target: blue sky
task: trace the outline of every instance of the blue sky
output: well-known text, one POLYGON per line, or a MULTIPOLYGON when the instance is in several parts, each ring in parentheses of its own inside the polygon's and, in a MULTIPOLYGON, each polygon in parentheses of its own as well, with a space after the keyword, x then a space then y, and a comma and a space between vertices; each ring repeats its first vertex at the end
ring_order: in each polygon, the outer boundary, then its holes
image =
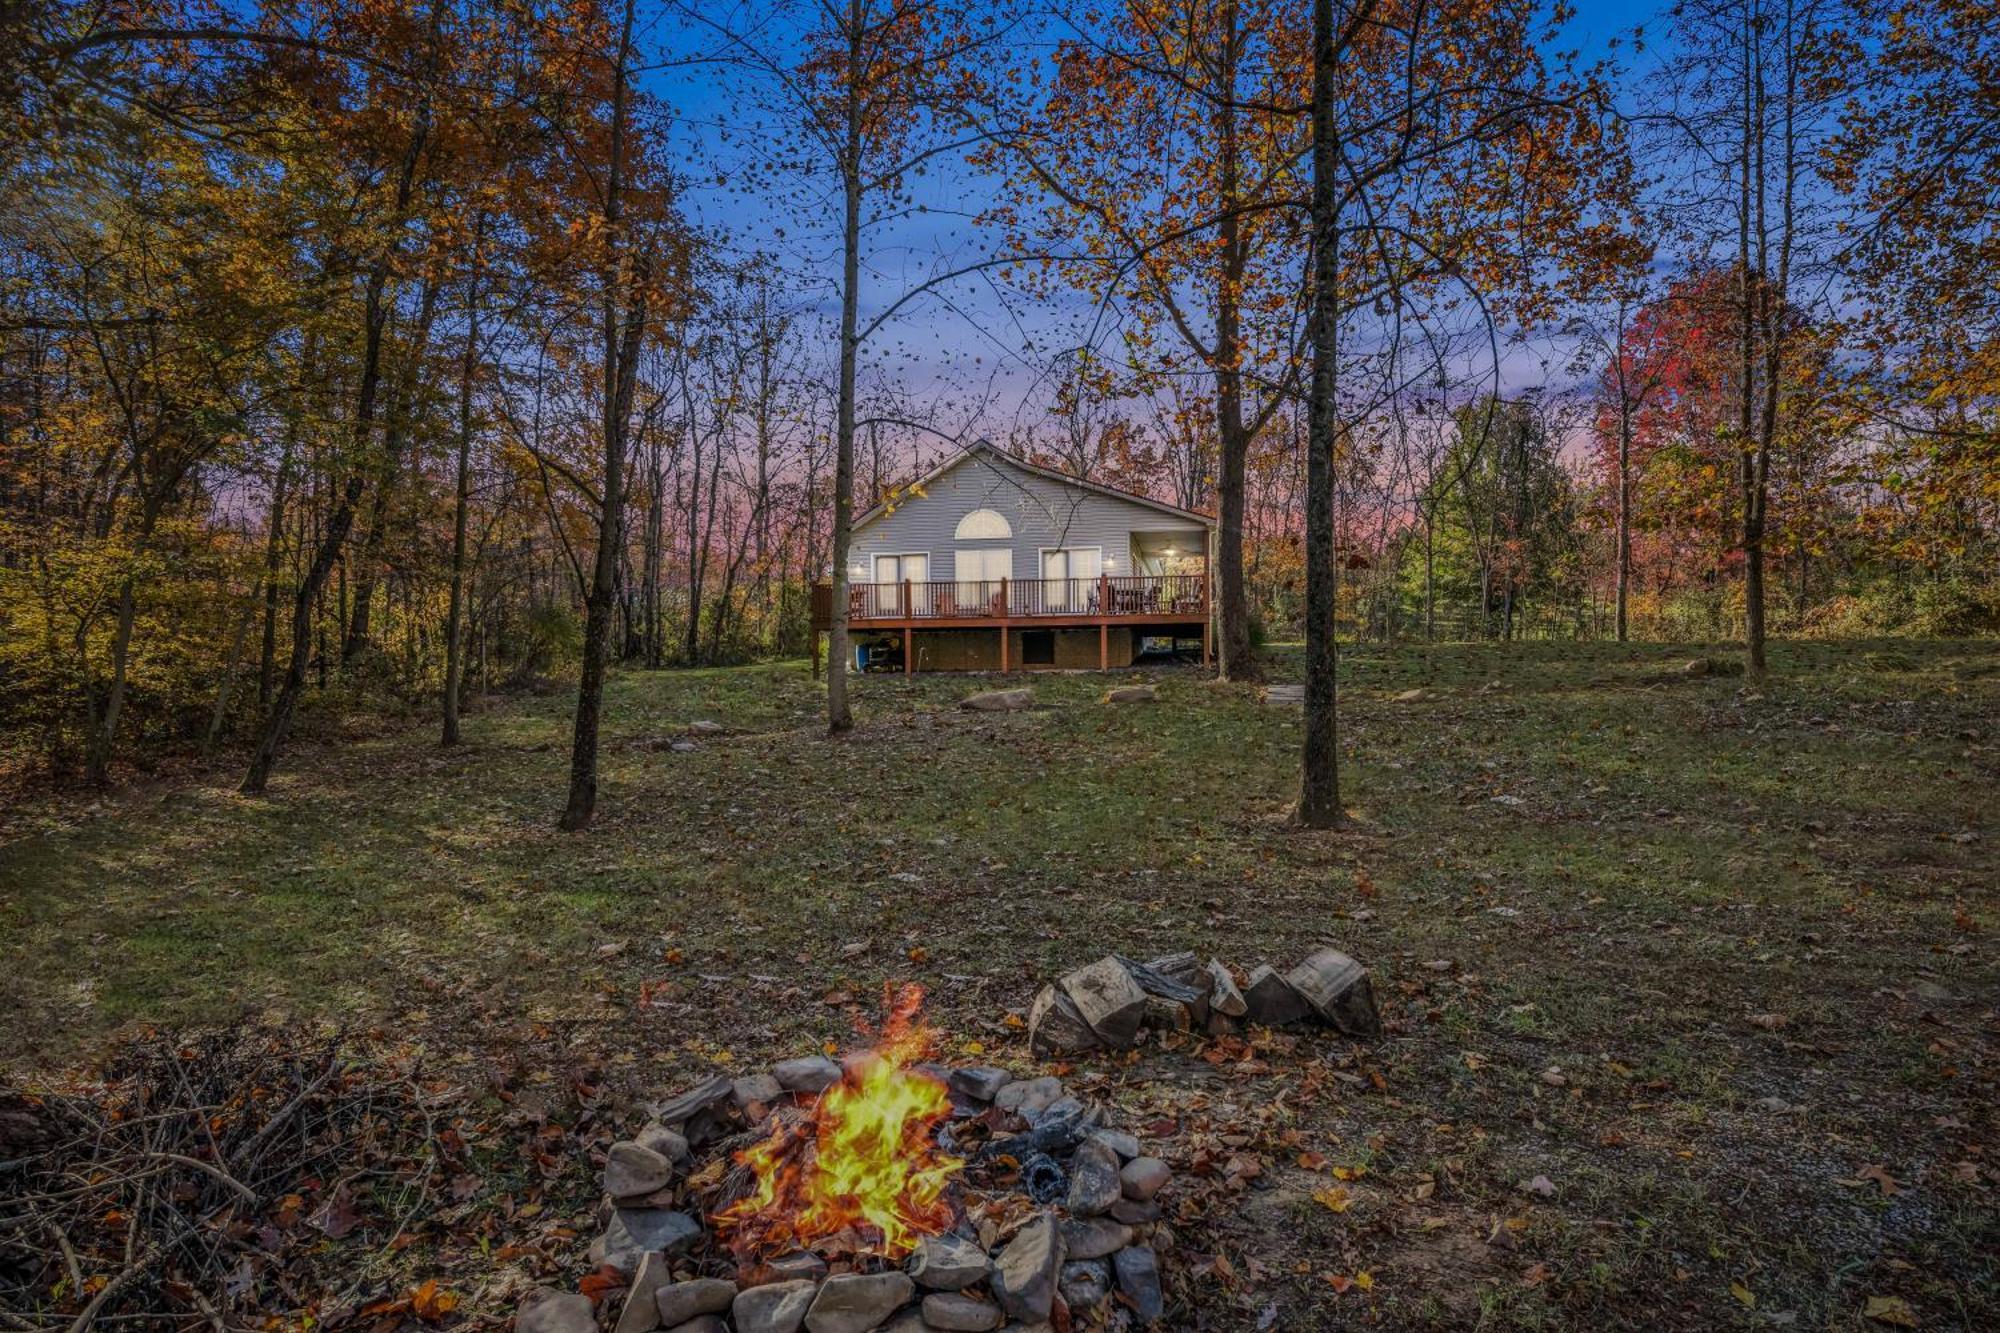
MULTIPOLYGON (((800 308, 830 354, 838 263, 838 197, 831 175, 774 166, 772 144, 796 143, 794 114, 774 77, 739 64, 712 58, 655 70, 648 77, 650 89, 670 108, 674 159, 683 174, 683 210, 720 241, 720 253, 739 261, 766 254, 764 266, 781 275, 781 291, 800 308)), ((910 306, 869 347, 870 384, 930 410, 947 428, 998 437, 1041 418, 1051 357, 1080 340, 1078 311, 1029 304, 984 280, 968 280, 910 306)), ((927 175, 916 196, 924 211, 872 229, 864 267, 864 316, 939 265, 951 267, 995 240, 970 220, 991 197, 993 183, 954 161, 927 175)), ((672 58, 729 52, 717 30, 749 34, 761 50, 781 49, 792 36, 780 14, 749 4, 706 8, 699 20, 657 11, 643 36, 648 50, 672 58)), ((1609 56, 1642 70, 1658 58, 1657 48, 1635 56, 1625 38, 1638 23, 1656 27, 1656 5, 1615 0, 1584 4, 1549 50, 1578 52, 1585 61, 1609 56)), ((1515 388, 1561 376, 1562 347, 1543 341, 1510 350, 1503 372, 1515 388)), ((1059 29, 1046 14, 1033 21, 1013 49, 1028 59, 1059 29)))

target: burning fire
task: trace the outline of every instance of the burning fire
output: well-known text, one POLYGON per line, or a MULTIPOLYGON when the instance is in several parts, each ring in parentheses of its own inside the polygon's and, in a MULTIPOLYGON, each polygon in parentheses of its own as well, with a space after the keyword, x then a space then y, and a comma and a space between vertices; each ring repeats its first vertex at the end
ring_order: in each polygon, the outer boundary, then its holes
POLYGON ((955 1219, 944 1192, 964 1161, 936 1149, 932 1131, 952 1110, 944 1084, 910 1067, 933 1052, 934 1033, 917 1019, 924 993, 919 985, 906 985, 893 997, 875 1047, 847 1061, 844 1079, 828 1088, 804 1119, 782 1117, 770 1137, 736 1154, 736 1161, 755 1173, 756 1190, 718 1213, 715 1220, 741 1262, 825 1243, 849 1233, 848 1247, 898 1258, 912 1250, 922 1237, 946 1231, 955 1219))

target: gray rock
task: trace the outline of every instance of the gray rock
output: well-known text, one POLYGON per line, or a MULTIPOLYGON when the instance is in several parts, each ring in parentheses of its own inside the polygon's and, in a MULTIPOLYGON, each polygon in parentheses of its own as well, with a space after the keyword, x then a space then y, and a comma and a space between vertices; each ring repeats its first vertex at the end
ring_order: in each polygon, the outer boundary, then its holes
POLYGON ((827 1275, 828 1267, 824 1259, 809 1251, 794 1251, 765 1262, 765 1282, 777 1282, 799 1280, 810 1280, 816 1283, 827 1275))
POLYGON ((1113 704, 1157 702, 1157 687, 1152 685, 1137 685, 1112 688, 1105 693, 1103 702, 1113 704))
POLYGON ((1066 1204, 1071 1217, 1088 1218, 1105 1213, 1122 1195, 1120 1167, 1116 1154, 1108 1147, 1096 1141, 1087 1140, 1076 1148, 1068 1164, 1069 1188, 1066 1204))
POLYGON ((1040 1113, 1064 1096, 1062 1080, 1054 1076, 1043 1076, 1029 1080, 1011 1082, 1001 1088, 994 1099, 995 1106, 1002 1111, 1027 1116, 1040 1113))
POLYGON ((635 1137, 635 1142, 674 1163, 684 1162, 690 1154, 690 1147, 684 1136, 662 1124, 655 1122, 647 1125, 635 1137))
POLYGON ((1020 1112, 1031 1126, 1038 1125, 1044 1121, 1077 1118, 1080 1125, 1093 1125, 1102 1115, 1102 1109, 1094 1105, 1087 1105, 1079 1099, 1065 1094, 1044 1107, 1020 1112))
POLYGON ((863 1333, 876 1328, 909 1299, 915 1290, 911 1279, 902 1272, 889 1271, 870 1275, 850 1274, 830 1277, 821 1286, 807 1313, 805 1323, 808 1333, 863 1333))
MULTIPOLYGON (((648 1253, 643 1258, 626 1292, 625 1300, 614 1333, 649 1333, 663 1322, 654 1298, 656 1291, 671 1280, 670 1261, 661 1253, 648 1253)), ((667 1323, 681 1322, 669 1319, 667 1323)))
POLYGON ((1029 1029, 1031 1049, 1038 1054, 1081 1051, 1094 1048, 1100 1043, 1073 1001, 1057 985, 1042 986, 1030 1008, 1029 1029))
POLYGON ((701 736, 714 736, 726 734, 727 728, 722 724, 712 720, 702 719, 690 723, 687 730, 690 735, 701 736))
POLYGON ((992 712, 1024 710, 1032 705, 1033 697, 1031 689, 1019 688, 976 693, 961 701, 960 707, 967 710, 992 712))
POLYGON ((670 1326, 703 1315, 719 1315, 729 1310, 738 1292, 736 1283, 721 1279, 701 1278, 664 1285, 657 1290, 655 1300, 661 1322, 670 1326))
POLYGON ((1006 1317, 1000 1308, 988 1302, 960 1293, 934 1293, 925 1297, 922 1303, 922 1317, 926 1327, 951 1333, 985 1333, 998 1328, 1006 1317))
POLYGON ((684 1250, 702 1234, 701 1223, 687 1214, 663 1208, 621 1208, 616 1210, 606 1231, 593 1246, 593 1263, 610 1265, 626 1275, 635 1274, 647 1252, 657 1251, 670 1255, 684 1250))
POLYGON ((1137 1137, 1127 1132, 1110 1128, 1102 1127, 1092 1130, 1088 1138, 1103 1144, 1125 1161, 1141 1156, 1141 1148, 1137 1137))
POLYGON ((774 1066, 773 1073, 779 1085, 787 1091, 809 1095, 816 1095, 840 1080, 842 1072, 838 1063, 825 1056, 810 1056, 784 1060, 774 1066))
POLYGON ((1282 1026, 1304 1019, 1310 1011, 1310 1006, 1285 977, 1268 965, 1261 965, 1250 974, 1248 986, 1244 993, 1248 1018, 1252 1021, 1270 1026, 1282 1026))
POLYGON ((713 1314, 705 1314, 667 1329, 665 1333, 729 1333, 728 1324, 721 1316, 713 1314))
POLYGON ((1163 1211, 1157 1200, 1139 1201, 1121 1198, 1109 1211, 1109 1216, 1118 1222, 1136 1226, 1157 1221, 1162 1217, 1163 1211))
POLYGON ((635 1141, 614 1143, 608 1152, 603 1178, 604 1191, 615 1199, 628 1199, 642 1197, 666 1186, 673 1178, 673 1164, 667 1157, 635 1141))
POLYGON ((732 1319, 739 1333, 796 1333, 802 1326, 817 1289, 817 1282, 801 1279, 748 1288, 739 1292, 732 1303, 732 1319))
POLYGON ((1108 1297, 1111 1284, 1111 1265, 1102 1258, 1066 1262, 1061 1269, 1058 1286, 1065 1303, 1073 1313, 1085 1311, 1102 1304, 1108 1297))
POLYGON ((1247 1012, 1247 1004, 1229 968, 1219 960, 1209 959, 1205 969, 1210 989, 1210 1005, 1214 1013, 1233 1018, 1242 1018, 1247 1012))
POLYGON ((1171 1176, 1171 1169, 1160 1158, 1142 1157, 1128 1162, 1120 1171, 1122 1191, 1126 1198, 1142 1202, 1151 1200, 1171 1176))
POLYGON ((991 1102, 1002 1088, 1012 1081, 1012 1076, 1008 1071, 990 1066, 977 1066, 954 1069, 948 1079, 949 1090, 978 1101, 991 1102))
POLYGON ((1131 1246, 1117 1252, 1112 1260, 1119 1288, 1131 1306, 1135 1317, 1142 1323, 1156 1322, 1163 1314, 1163 1296, 1155 1251, 1150 1246, 1131 1246))
POLYGON ((1104 1258, 1133 1243, 1134 1234, 1131 1226, 1106 1218, 1071 1219, 1062 1225, 1065 1256, 1072 1261, 1104 1258))
POLYGON ((1044 1213, 1021 1228, 1000 1252, 990 1283, 996 1298, 1009 1317, 1026 1322, 1047 1321, 1056 1295, 1056 1280, 1063 1257, 1063 1236, 1052 1214, 1044 1213))
POLYGON ((516 1333, 596 1333, 596 1323, 591 1302, 588 1297, 544 1287, 531 1292, 517 1311, 514 1326, 516 1333))
POLYGON ((914 1308, 896 1314, 887 1324, 882 1326, 883 1333, 931 1333, 932 1327, 923 1318, 920 1309, 914 1308))
POLYGON ((717 1107, 730 1098, 733 1091, 733 1080, 725 1075, 715 1075, 681 1092, 657 1108, 656 1119, 668 1127, 676 1127, 695 1117, 697 1113, 717 1107))
POLYGON ((1145 1014, 1146 994, 1122 963, 1111 955, 1063 976, 1060 985, 1099 1041, 1115 1049, 1131 1047, 1145 1014))
POLYGON ((1321 1020, 1348 1036, 1371 1038, 1381 1035, 1381 1025, 1367 972, 1357 961, 1337 950, 1326 948, 1315 952, 1285 975, 1292 988, 1302 996, 1321 1020))
POLYGON ((991 1269, 991 1263, 984 1249, 975 1243, 955 1236, 942 1235, 923 1238, 905 1262, 905 1270, 918 1284, 933 1290, 961 1290, 985 1279, 991 1269))
POLYGON ((784 1090, 779 1080, 768 1073, 756 1073, 736 1078, 732 1084, 731 1095, 736 1105, 747 1112, 755 1108, 768 1109, 783 1096, 784 1090))

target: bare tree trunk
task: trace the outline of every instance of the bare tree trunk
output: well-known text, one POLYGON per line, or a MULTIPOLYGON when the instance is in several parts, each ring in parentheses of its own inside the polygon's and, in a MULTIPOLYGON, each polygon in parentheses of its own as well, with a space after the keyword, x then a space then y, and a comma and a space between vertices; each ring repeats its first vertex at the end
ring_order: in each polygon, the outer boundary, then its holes
POLYGON ((1225 207, 1217 227, 1224 274, 1217 293, 1215 344, 1219 460, 1218 479, 1218 523, 1219 605, 1218 670, 1223 679, 1246 680, 1253 677, 1244 559, 1247 461, 1254 433, 1246 426, 1242 394, 1240 302, 1246 258, 1241 219, 1235 207, 1241 178, 1237 129, 1239 108, 1234 104, 1239 37, 1236 0, 1223 0, 1218 83, 1226 101, 1217 108, 1219 195, 1225 207))
POLYGON ((480 330, 478 251, 483 241, 486 219, 483 211, 475 219, 473 272, 468 281, 465 344, 460 366, 457 451, 456 455, 451 570, 446 630, 446 670, 442 697, 441 746, 453 746, 460 742, 460 707, 463 671, 464 601, 468 547, 468 522, 471 482, 471 451, 474 415, 474 388, 480 330))
POLYGON ((218 682, 210 719, 202 745, 203 757, 212 756, 217 746, 228 715, 231 697, 250 629, 257 617, 257 606, 261 592, 260 588, 254 592, 242 615, 232 636, 224 667, 218 682))
POLYGON ((646 324, 646 294, 620 232, 624 135, 635 0, 625 0, 617 61, 603 221, 613 249, 604 277, 602 324, 604 482, 596 557, 586 607, 584 640, 572 748, 570 786, 560 828, 576 832, 588 826, 595 814, 599 730, 615 589, 620 559, 624 453, 639 352, 646 324))
POLYGON ((426 280, 421 296, 415 335, 395 378, 385 427, 383 455, 367 524, 355 555, 355 577, 353 599, 341 656, 344 662, 354 660, 369 644, 374 599, 391 510, 402 470, 404 444, 410 432, 410 418, 421 379, 421 368, 433 325, 439 283, 426 280))
MULTIPOLYGON (((365 489, 368 471, 362 464, 372 440, 384 337, 391 304, 386 297, 393 256, 385 251, 372 265, 366 290, 362 366, 351 433, 357 457, 294 597, 292 650, 286 676, 266 716, 264 729, 241 787, 243 794, 261 794, 266 788, 304 688, 312 650, 315 610, 352 529, 355 509, 365 489)), ((399 226, 409 215, 417 173, 431 129, 431 111, 425 100, 401 168, 392 215, 399 226)), ((325 651, 321 651, 321 672, 324 685, 325 651)), ((439 10, 433 8, 433 31, 439 10)))
POLYGON ((1301 795, 1297 812, 1298 822, 1307 828, 1330 828, 1344 821, 1339 784, 1337 691, 1338 648, 1335 627, 1338 570, 1335 555, 1335 462, 1338 437, 1339 221, 1339 147, 1335 79, 1337 54, 1331 0, 1313 0, 1313 78, 1311 102, 1313 180, 1311 189, 1312 261, 1310 336, 1312 360, 1309 401, 1306 515, 1306 671, 1301 795))
POLYGON ((859 85, 864 76, 863 0, 849 0, 846 100, 846 139, 841 166, 844 198, 840 344, 836 431, 836 455, 831 554, 832 605, 829 624, 827 673, 829 734, 838 735, 852 730, 853 720, 847 692, 848 642, 848 563, 851 540, 853 499, 859 268, 858 264, 862 201, 861 160, 862 130, 859 85))

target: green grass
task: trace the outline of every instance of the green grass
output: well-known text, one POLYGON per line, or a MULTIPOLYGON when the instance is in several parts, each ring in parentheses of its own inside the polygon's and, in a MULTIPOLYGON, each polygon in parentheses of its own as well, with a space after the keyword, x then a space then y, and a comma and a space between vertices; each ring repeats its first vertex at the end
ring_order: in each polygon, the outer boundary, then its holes
MULTIPOLYGON (((1103 953, 1205 949, 1246 967, 1334 940, 1372 966, 1392 1033, 1365 1052, 1318 1034, 1218 1066, 1177 1050, 1079 1070, 1132 1113, 1177 1116, 1185 1158, 1201 1125, 1239 1125, 1268 1169, 1245 1193, 1184 1222, 1182 1240, 1234 1276, 1183 1264, 1176 1293, 1188 1327, 1251 1327, 1273 1301, 1282 1327, 1743 1327, 1858 1328, 1866 1295, 1903 1295, 1933 1328, 2000 1322, 1993 1268, 1995 838, 2000 838, 2000 645, 1782 644, 1768 684, 1674 674, 1692 649, 1551 644, 1350 650, 1343 659, 1343 779, 1356 827, 1324 836, 1289 830, 1300 713, 1259 703, 1257 690, 1168 673, 1156 706, 1105 707, 1102 676, 1035 676, 1037 710, 998 717, 958 711, 968 678, 862 678, 855 736, 828 742, 804 664, 617 677, 608 698, 599 825, 580 837, 554 831, 566 774, 567 694, 500 703, 469 717, 464 748, 321 718, 345 742, 302 746, 263 800, 236 795, 226 775, 77 815, 58 805, 15 817, 29 833, 0 848, 1 1058, 23 1070, 79 1059, 135 1024, 372 1024, 448 1051, 507 1049, 557 1066, 586 1052, 636 1098, 713 1064, 773 1058, 846 1033, 840 998, 897 977, 922 980, 953 1039, 1027 1061, 1003 1015, 1023 1008, 1040 978, 1103 953), (1310 1200, 1325 1175, 1294 1164, 1305 1147, 1369 1169, 1338 1216, 1310 1200), (731 728, 688 754, 665 745, 699 717, 731 728), (1896 1196, 1846 1182, 1874 1163, 1905 1184, 1896 1196), (1374 1287, 1338 1295, 1329 1279, 1364 1272, 1374 1287), (1556 1183, 1553 1198, 1518 1191, 1536 1174, 1556 1183)), ((1279 650, 1273 679, 1297 679, 1297 654, 1279 650)))

